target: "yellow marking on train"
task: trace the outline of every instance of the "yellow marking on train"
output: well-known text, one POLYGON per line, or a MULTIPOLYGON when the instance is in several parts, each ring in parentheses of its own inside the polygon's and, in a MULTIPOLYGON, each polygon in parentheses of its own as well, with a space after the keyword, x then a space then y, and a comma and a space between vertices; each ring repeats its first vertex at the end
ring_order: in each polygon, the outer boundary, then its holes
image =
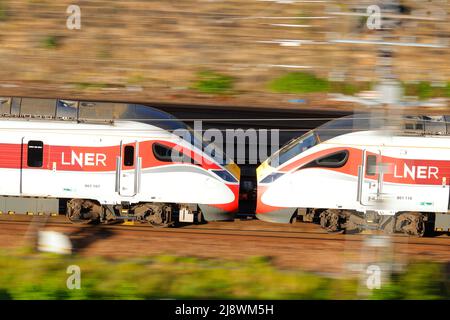
POLYGON ((58 214, 56 213, 52 213, 49 215, 54 216, 58 216, 58 214))
POLYGON ((234 177, 238 180, 240 180, 240 168, 233 162, 230 163, 226 165, 225 166, 226 169, 231 172, 234 177))
POLYGON ((16 213, 13 211, 8 211, 8 215, 13 215, 16 213))
POLYGON ((134 220, 129 221, 127 220, 126 219, 123 223, 123 225, 134 225, 134 220))
POLYGON ((0 211, 0 215, 4 214, 2 213, 4 212, 0 211))
POLYGON ((32 216, 35 214, 32 212, 28 212, 25 214, 32 216))
POLYGON ((274 168, 269 165, 267 160, 266 160, 258 167, 256 171, 257 175, 257 179, 259 182, 262 178, 263 177, 267 176, 271 173, 275 171, 275 168, 274 168))
POLYGON ((45 214, 42 212, 38 212, 39 217, 40 216, 43 216, 45 214))

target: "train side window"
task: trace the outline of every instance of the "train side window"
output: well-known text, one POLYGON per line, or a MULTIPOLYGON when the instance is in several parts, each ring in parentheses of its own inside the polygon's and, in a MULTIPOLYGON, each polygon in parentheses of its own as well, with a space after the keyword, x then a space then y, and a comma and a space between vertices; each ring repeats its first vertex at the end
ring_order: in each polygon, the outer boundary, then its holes
POLYGON ((171 162, 172 160, 172 149, 168 147, 161 144, 156 143, 154 144, 153 145, 153 153, 156 159, 160 161, 167 162, 171 162))
POLYGON ((156 159, 160 161, 167 162, 173 162, 190 163, 194 163, 193 159, 183 153, 182 152, 164 145, 158 143, 154 143, 152 149, 153 147, 153 153, 156 159))
POLYGON ((342 150, 322 157, 315 160, 309 163, 302 168, 322 167, 335 168, 343 167, 346 163, 348 159, 349 152, 346 150, 342 150))
POLYGON ((367 155, 366 160, 366 175, 368 176, 372 176, 376 175, 377 167, 377 156, 375 155, 367 155))
POLYGON ((133 166, 134 164, 134 146, 125 146, 124 149, 124 166, 133 166))
POLYGON ((43 142, 41 141, 34 141, 32 140, 28 142, 27 157, 27 166, 30 167, 42 167, 43 165, 43 142))

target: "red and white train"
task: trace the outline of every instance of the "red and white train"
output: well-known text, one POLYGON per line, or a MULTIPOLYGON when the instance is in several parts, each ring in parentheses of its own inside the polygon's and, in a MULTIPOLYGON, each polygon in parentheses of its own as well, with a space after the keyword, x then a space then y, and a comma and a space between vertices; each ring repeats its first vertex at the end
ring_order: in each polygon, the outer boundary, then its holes
POLYGON ((321 226, 330 231, 358 231, 364 228, 372 228, 423 236, 426 230, 450 231, 449 197, 450 187, 450 138, 447 134, 447 122, 443 121, 433 128, 444 128, 439 132, 427 133, 425 129, 435 122, 429 121, 403 118, 400 130, 382 130, 378 127, 370 127, 368 117, 351 116, 334 120, 291 141, 268 159, 257 170, 258 190, 256 214, 259 219, 271 222, 288 223, 300 215, 304 221, 320 221, 321 226))
POLYGON ((168 226, 174 222, 177 215, 182 222, 230 220, 238 209, 239 169, 234 163, 222 164, 207 155, 191 141, 183 139, 163 127, 177 122, 163 122, 173 118, 161 119, 163 112, 157 112, 152 115, 157 119, 146 123, 122 120, 101 123, 12 117, 0 119, 0 178, 0 209, 32 212, 36 214, 57 210, 62 198, 67 200, 67 217, 75 222, 108 221, 122 219, 134 219, 157 226, 168 226))

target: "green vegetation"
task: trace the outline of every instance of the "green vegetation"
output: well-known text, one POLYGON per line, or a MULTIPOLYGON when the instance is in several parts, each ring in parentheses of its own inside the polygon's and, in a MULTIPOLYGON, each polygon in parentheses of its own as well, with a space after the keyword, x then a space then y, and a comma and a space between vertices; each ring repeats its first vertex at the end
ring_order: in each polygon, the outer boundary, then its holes
POLYGON ((406 273, 395 275, 392 280, 392 283, 384 287, 383 290, 374 291, 373 299, 401 299, 416 300, 420 299, 424 300, 439 299, 450 299, 450 282, 449 275, 444 271, 445 265, 434 263, 427 263, 423 262, 411 265, 406 273))
POLYGON ((270 82, 270 89, 276 92, 291 93, 304 93, 321 92, 325 92, 329 91, 330 85, 327 80, 321 79, 312 74, 301 72, 292 72, 284 75, 270 82))
POLYGON ((59 43, 58 38, 55 36, 51 35, 42 39, 41 44, 42 47, 48 49, 54 49, 58 47, 59 43))
POLYGON ((433 98, 444 97, 450 97, 450 82, 447 82, 446 86, 442 86, 438 87, 436 86, 432 86, 430 82, 424 81, 412 84, 408 83, 402 83, 405 91, 405 95, 410 96, 416 96, 422 100, 433 98))
POLYGON ((341 82, 332 82, 325 79, 319 78, 311 74, 303 72, 290 72, 270 82, 269 86, 272 91, 283 93, 304 93, 325 92, 344 93, 342 94, 353 95, 364 90, 370 90, 371 84, 370 82, 357 82, 353 83, 341 82))
POLYGON ((97 57, 100 59, 110 59, 112 58, 112 54, 111 50, 107 49, 108 48, 103 48, 97 52, 97 57))
MULTIPOLYGON (((372 85, 370 82, 355 82, 351 83, 347 82, 335 82, 316 77, 315 75, 303 72, 291 72, 273 80, 269 83, 269 87, 272 91, 282 93, 301 94, 319 92, 327 92, 340 93, 348 95, 353 95, 361 91, 370 90, 372 85)), ((450 97, 450 82, 443 86, 434 86, 429 82, 424 81, 412 84, 408 83, 403 83, 406 96, 416 96, 422 100, 441 97, 450 97)))
MULTIPOLYGON (((110 299, 201 298, 269 299, 357 299, 358 283, 356 279, 334 279, 300 271, 289 271, 275 268, 269 258, 257 257, 239 261, 210 260, 186 257, 158 256, 141 259, 129 259, 121 261, 96 258, 87 258, 66 256, 62 257, 49 254, 33 254, 24 250, 20 252, 0 251, 0 299, 110 299), (81 290, 67 290, 66 281, 69 276, 66 272, 68 265, 78 265, 81 269, 81 290)), ((427 299, 448 298, 448 290, 445 286, 443 265, 431 263, 423 263, 411 266, 406 273, 396 276, 395 281, 382 289, 374 291, 372 298, 381 299, 387 298, 404 299, 422 298, 427 299)))
POLYGON ((348 83, 346 82, 330 82, 330 87, 331 87, 330 91, 334 93, 341 93, 347 95, 354 95, 359 92, 364 91, 371 90, 372 84, 373 83, 367 82, 348 83))
POLYGON ((145 82, 145 78, 140 74, 132 74, 132 75, 128 77, 127 82, 129 84, 135 85, 144 83, 145 82))
POLYGON ((227 94, 232 93, 233 88, 235 83, 235 79, 233 77, 212 71, 201 71, 197 73, 197 79, 193 85, 193 89, 203 93, 216 94, 227 94))
POLYGON ((2 0, 0 0, 0 21, 3 21, 7 19, 7 10, 6 3, 2 0))
POLYGON ((107 86, 107 84, 101 83, 96 83, 82 82, 73 83, 78 90, 97 89, 106 88, 107 86))

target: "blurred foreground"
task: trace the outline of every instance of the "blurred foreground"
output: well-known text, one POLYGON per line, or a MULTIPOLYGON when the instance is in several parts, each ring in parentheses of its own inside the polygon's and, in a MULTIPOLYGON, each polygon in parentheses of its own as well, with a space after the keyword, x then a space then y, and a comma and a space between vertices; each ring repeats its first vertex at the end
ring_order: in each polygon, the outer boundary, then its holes
POLYGON ((203 259, 188 257, 156 256, 124 261, 98 258, 82 258, 77 256, 64 258, 49 254, 34 254, 3 250, 0 255, 0 299, 165 299, 169 298, 182 299, 372 299, 450 299, 448 265, 436 263, 423 263, 411 264, 405 272, 393 275, 391 281, 381 287, 363 295, 358 279, 352 278, 338 279, 300 271, 285 270, 274 267, 268 258, 254 257, 238 261, 226 261, 215 259, 203 259), (76 265, 81 269, 80 289, 68 289, 66 280, 70 277, 66 268, 76 265))
POLYGON ((317 224, 297 223, 290 225, 277 225, 251 220, 193 225, 167 229, 155 229, 145 225, 119 225, 105 226, 73 225, 64 221, 64 217, 55 217, 15 215, 1 215, 0 241, 3 245, 0 254, 0 299, 149 299, 182 298, 285 299, 450 299, 450 261, 448 235, 440 234, 433 238, 412 238, 399 235, 387 236, 379 234, 326 234, 317 224), (67 236, 73 248, 71 255, 65 243, 56 243, 55 237, 46 243, 37 242, 38 231, 53 232, 67 236), (68 289, 67 285, 73 271, 78 268, 80 272, 80 289, 68 289), (37 253, 36 244, 42 250, 47 247, 67 254, 37 253))

